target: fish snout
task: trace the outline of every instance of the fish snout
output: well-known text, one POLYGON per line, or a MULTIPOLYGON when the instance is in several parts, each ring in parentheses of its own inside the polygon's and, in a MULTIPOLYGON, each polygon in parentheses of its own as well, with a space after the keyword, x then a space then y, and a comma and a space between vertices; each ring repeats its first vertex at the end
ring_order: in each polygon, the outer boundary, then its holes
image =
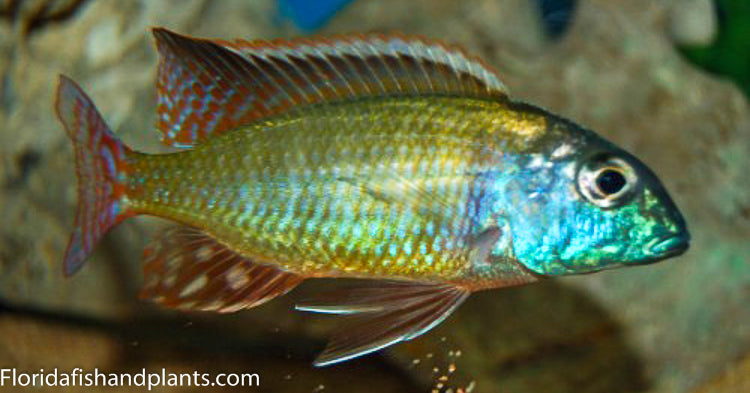
POLYGON ((648 253, 660 259, 671 257, 683 254, 689 247, 690 236, 686 231, 681 233, 674 233, 659 237, 658 237, 648 245, 648 253))

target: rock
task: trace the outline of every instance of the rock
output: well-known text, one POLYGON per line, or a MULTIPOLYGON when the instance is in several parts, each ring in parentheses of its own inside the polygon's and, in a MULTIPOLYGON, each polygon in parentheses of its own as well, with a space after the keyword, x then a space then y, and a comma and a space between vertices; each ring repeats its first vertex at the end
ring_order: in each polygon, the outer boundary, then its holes
POLYGON ((583 291, 551 281, 530 286, 476 293, 446 322, 424 338, 396 347, 391 351, 396 361, 415 375, 422 384, 438 389, 475 387, 477 392, 629 392, 644 391, 648 386, 647 373, 638 354, 628 343, 625 337, 625 328, 611 315, 583 291))
MULTIPOLYGON (((197 386, 194 379, 179 386, 159 385, 151 387, 153 392, 224 392, 226 387, 210 386, 220 374, 256 374, 253 384, 237 388, 243 391, 259 390, 271 392, 294 391, 322 392, 327 391, 345 391, 350 386, 357 386, 357 392, 371 393, 414 391, 415 386, 402 374, 390 372, 376 362, 366 361, 336 369, 315 369, 310 365, 311 359, 285 350, 284 336, 261 335, 262 340, 248 341, 248 335, 234 335, 218 326, 205 326, 199 321, 152 319, 148 321, 133 321, 121 323, 102 322, 93 320, 61 321, 50 315, 39 314, 31 316, 3 313, 0 317, 0 360, 7 371, 2 374, 10 377, 13 368, 17 374, 51 373, 68 374, 78 367, 79 375, 97 372, 108 376, 112 374, 127 374, 137 383, 136 375, 143 372, 150 374, 193 374, 197 372, 208 379, 209 386, 197 386), (369 383, 375 378, 377 384, 369 383)), ((122 392, 143 392, 147 387, 134 385, 130 386, 106 386, 107 391, 122 392)), ((88 392, 97 387, 79 385, 64 388, 72 392, 88 392)), ((41 392, 52 392, 60 390, 60 386, 41 386, 39 381, 34 389, 41 392)), ((14 390, 11 379, 3 379, 3 388, 14 390)), ((100 379, 98 389, 104 389, 100 379)))
MULTIPOLYGON (((497 68, 514 97, 543 106, 595 130, 642 158, 663 180, 685 215, 694 239, 691 250, 683 257, 653 265, 570 278, 533 286, 477 294, 445 324, 423 338, 339 368, 300 372, 295 380, 311 391, 321 384, 332 391, 337 370, 347 370, 353 379, 341 389, 375 386, 367 380, 381 380, 394 373, 405 377, 391 384, 393 391, 403 391, 409 377, 423 387, 451 386, 492 392, 497 385, 511 391, 685 391, 735 385, 722 382, 748 352, 750 316, 747 312, 750 246, 750 171, 750 113, 747 100, 736 87, 701 72, 681 58, 673 47, 674 2, 645 0, 581 1, 567 34, 557 42, 546 41, 535 21, 529 1, 374 0, 354 2, 322 29, 324 33, 405 31, 461 44, 497 68)), ((100 333, 56 322, 43 339, 32 336, 26 322, 0 322, 8 337, 30 346, 51 342, 52 332, 79 335, 82 348, 91 340, 91 357, 137 358, 136 365, 158 365, 158 339, 176 339, 169 361, 184 367, 208 364, 224 355, 178 345, 196 336, 167 325, 188 319, 221 337, 204 345, 229 347, 235 343, 274 341, 275 333, 290 341, 286 347, 309 361, 339 321, 291 312, 289 305, 306 291, 322 290, 328 284, 308 283, 291 296, 234 316, 184 314, 159 309, 137 299, 140 251, 159 221, 131 219, 110 234, 80 274, 66 280, 59 266, 75 213, 75 185, 71 146, 51 111, 56 74, 69 74, 91 94, 108 123, 132 146, 149 152, 161 151, 154 132, 154 86, 156 56, 147 26, 162 25, 183 33, 212 37, 272 38, 294 35, 294 31, 273 24, 274 5, 270 0, 209 2, 200 0, 151 2, 102 0, 95 2, 26 2, 15 18, 0 19, 0 215, 5 221, 0 233, 0 299, 17 310, 49 312, 65 322, 92 319, 107 324, 142 321, 129 326, 143 344, 138 351, 128 351, 100 333), (153 320, 166 321, 150 330, 145 327, 153 320)), ((276 360, 266 375, 281 377, 285 362, 276 360)), ((38 362, 46 351, 28 351, 28 365, 47 364, 38 362)), ((255 363, 268 361, 257 351, 255 363)), ((254 345, 242 344, 251 353, 254 345)))
POLYGON ((715 8, 714 2, 710 0, 688 0, 674 3, 669 18, 669 31, 672 38, 676 44, 688 46, 706 46, 712 43, 716 37, 718 30, 718 18, 715 8))
POLYGON ((66 324, 45 322, 42 318, 37 319, 25 317, 20 317, 4 312, 0 317, 0 361, 5 369, 10 366, 17 368, 17 372, 37 372, 41 369, 51 370, 55 368, 61 370, 71 370, 76 367, 92 370, 96 367, 105 366, 111 359, 115 357, 118 350, 117 345, 104 333, 100 330, 78 326, 70 326, 66 324))
POLYGON ((750 378, 747 377, 750 375, 750 358, 746 356, 734 364, 725 369, 722 373, 713 380, 695 390, 695 393, 722 393, 745 392, 750 391, 750 378))

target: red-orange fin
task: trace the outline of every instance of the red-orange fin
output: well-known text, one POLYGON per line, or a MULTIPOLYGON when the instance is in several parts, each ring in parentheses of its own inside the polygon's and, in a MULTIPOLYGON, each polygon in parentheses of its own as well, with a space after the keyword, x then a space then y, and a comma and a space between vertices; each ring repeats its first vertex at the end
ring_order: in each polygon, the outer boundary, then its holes
POLYGON ((231 41, 200 39, 179 35, 162 28, 153 29, 160 57, 158 87, 158 125, 164 143, 171 146, 190 146, 209 136, 218 134, 255 120, 287 111, 295 106, 385 95, 456 95, 499 98, 506 97, 506 89, 494 71, 479 59, 465 54, 461 49, 418 37, 398 35, 358 35, 336 36, 325 39, 300 39, 265 41, 231 41))
POLYGON ((355 314, 350 325, 336 333, 325 349, 313 363, 317 366, 327 366, 371 353, 402 341, 410 340, 425 333, 448 317, 471 293, 468 289, 449 284, 438 284, 398 281, 376 281, 337 290, 297 306, 297 310, 337 314, 355 314))
POLYGON ((157 80, 157 126, 161 133, 162 142, 167 145, 177 147, 190 147, 212 135, 234 128, 255 118, 265 115, 265 110, 250 68, 242 57, 208 40, 193 39, 173 33, 161 28, 155 28, 153 32, 160 57, 157 80))
POLYGON ((57 114, 74 145, 77 177, 78 181, 78 204, 74 230, 67 248, 64 261, 64 273, 69 276, 79 270, 102 236, 112 227, 132 214, 128 210, 123 198, 125 194, 125 181, 128 170, 128 155, 129 151, 108 128, 92 102, 77 84, 67 77, 60 75, 55 104, 57 114))
POLYGON ((256 263, 238 254, 199 230, 191 227, 173 227, 164 231, 161 236, 147 247, 144 253, 144 271, 145 283, 140 296, 151 299, 160 304, 185 310, 227 312, 233 312, 257 306, 275 297, 285 294, 296 286, 303 280, 302 276, 287 272, 273 266, 256 263))

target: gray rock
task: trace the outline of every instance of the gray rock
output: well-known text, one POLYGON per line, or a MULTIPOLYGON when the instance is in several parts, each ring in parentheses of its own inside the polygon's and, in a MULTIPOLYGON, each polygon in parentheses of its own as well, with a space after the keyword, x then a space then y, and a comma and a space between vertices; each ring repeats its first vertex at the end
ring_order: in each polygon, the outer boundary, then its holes
MULTIPOLYGON (((334 18, 323 33, 403 31, 458 42, 496 67, 515 98, 535 103, 590 127, 639 156, 659 174, 685 214, 694 238, 691 250, 683 257, 649 266, 605 272, 533 286, 480 293, 435 332, 392 351, 390 359, 416 381, 427 386, 475 387, 475 391, 492 392, 497 385, 512 391, 612 391, 625 390, 671 392, 705 389, 730 371, 744 366, 750 342, 748 304, 750 216, 750 115, 747 100, 734 85, 713 78, 685 61, 673 48, 674 2, 645 0, 581 1, 569 32, 558 44, 545 41, 534 21, 530 2, 479 0, 473 2, 376 0, 355 2, 334 18), (456 368, 446 382, 439 380, 452 361, 456 368), (421 367, 432 362, 440 369, 421 367)), ((140 318, 180 319, 181 314, 156 308, 135 299, 140 279, 140 251, 158 222, 137 218, 114 230, 78 276, 63 279, 60 263, 75 212, 75 185, 71 146, 51 111, 55 77, 60 72, 73 76, 91 94, 107 121, 130 145, 152 152, 161 150, 154 133, 154 86, 156 56, 147 27, 158 24, 188 34, 212 37, 272 38, 296 34, 288 27, 274 25, 272 1, 116 1, 83 2, 67 19, 40 18, 43 1, 27 2, 14 20, 0 19, 0 218, 0 299, 17 310, 35 310, 117 323, 140 318)), ((240 341, 265 341, 263 332, 274 331, 318 343, 339 323, 289 312, 293 297, 230 317, 189 315, 240 341)), ((76 2, 54 2, 47 12, 58 12, 76 2)), ((181 364, 199 363, 190 352, 182 352, 181 364)), ((159 350, 152 346, 137 352, 146 357, 159 350)), ((301 291, 322 289, 326 284, 312 284, 301 291)), ((0 329, 23 330, 21 324, 0 329)), ((363 363, 383 360, 378 355, 363 363)), ((356 364, 343 367, 355 373, 356 364)))

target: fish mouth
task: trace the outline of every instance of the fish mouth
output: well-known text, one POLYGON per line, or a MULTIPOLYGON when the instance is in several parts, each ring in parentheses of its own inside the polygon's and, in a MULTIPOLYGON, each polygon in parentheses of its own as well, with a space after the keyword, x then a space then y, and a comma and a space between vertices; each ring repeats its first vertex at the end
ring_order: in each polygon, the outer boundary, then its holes
POLYGON ((671 257, 683 254, 689 247, 689 237, 681 234, 673 234, 656 239, 649 248, 650 253, 660 259, 671 257))

